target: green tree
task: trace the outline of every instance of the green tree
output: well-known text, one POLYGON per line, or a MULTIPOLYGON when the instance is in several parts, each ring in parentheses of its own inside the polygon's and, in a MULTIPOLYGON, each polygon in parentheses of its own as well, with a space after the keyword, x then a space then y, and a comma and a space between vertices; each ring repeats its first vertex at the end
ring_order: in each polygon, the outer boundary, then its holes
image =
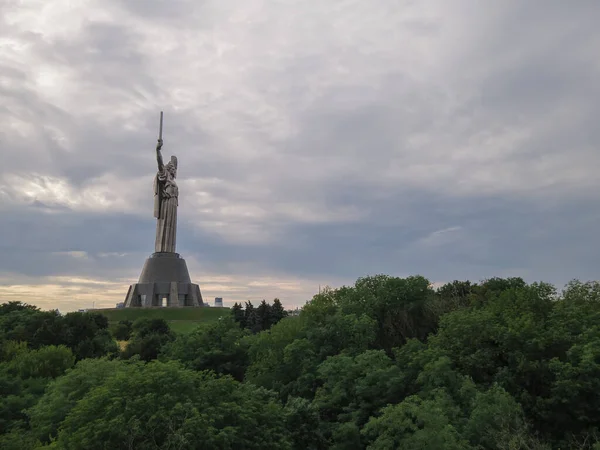
POLYGON ((152 319, 143 317, 138 319, 134 322, 132 326, 133 332, 136 337, 144 337, 151 334, 168 335, 172 333, 169 326, 165 319, 161 318, 152 318, 152 319))
POLYGON ((49 380, 47 379, 31 378, 24 380, 20 378, 10 369, 8 364, 5 363, 0 365, 0 435, 12 431, 21 432, 27 427, 27 417, 24 412, 25 409, 35 404, 43 393, 45 387, 49 380))
POLYGON ((62 320, 62 325, 64 328, 64 342, 68 347, 72 349, 77 359, 91 358, 100 357, 109 354, 115 354, 118 349, 108 330, 108 320, 104 315, 97 313, 86 313, 75 312, 66 314, 62 320))
POLYGON ((257 326, 257 321, 256 312, 254 306, 249 300, 245 305, 244 316, 244 327, 251 331, 256 332, 257 326))
POLYGON ((191 371, 174 362, 163 363, 156 361, 148 364, 134 363, 125 365, 113 376, 89 392, 76 404, 61 425, 57 442, 59 448, 111 449, 144 448, 165 449, 169 448, 190 449, 239 448, 252 449, 291 449, 282 418, 283 409, 268 391, 238 383, 229 377, 218 377, 210 373, 191 371))
POLYGON ((126 363, 118 360, 96 359, 87 359, 80 362, 63 376, 57 378, 49 384, 42 398, 31 408, 27 412, 30 422, 33 435, 42 442, 49 442, 57 437, 58 428, 76 404, 91 390, 103 384, 110 377, 119 371, 126 363))
POLYGON ((358 316, 355 314, 344 314, 341 310, 333 315, 327 317, 322 323, 317 326, 307 327, 306 335, 309 340, 318 351, 319 358, 322 362, 326 357, 335 355, 341 352, 352 354, 358 354, 366 350, 372 346, 376 345, 377 335, 377 322, 365 314, 358 316))
POLYGON ((159 355, 162 351, 164 346, 173 340, 174 336, 171 334, 166 335, 157 333, 148 334, 140 336, 136 335, 129 341, 126 348, 122 353, 122 358, 129 359, 137 356, 144 361, 148 362, 157 359, 159 355))
POLYGON ((48 346, 32 350, 24 348, 14 354, 12 360, 0 364, 0 434, 8 433, 12 431, 24 435, 28 424, 28 418, 24 411, 35 404, 42 395, 46 386, 52 378, 58 377, 74 364, 75 359, 71 351, 63 346, 48 346))
POLYGON ((245 319, 244 310, 241 304, 240 304, 236 302, 233 306, 231 310, 231 312, 232 316, 236 323, 237 323, 243 328, 245 328, 245 319))
POLYGON ((0 340, 8 340, 19 341, 28 343, 28 347, 33 349, 49 345, 60 345, 65 343, 64 328, 61 317, 57 311, 41 311, 36 308, 21 307, 13 306, 5 308, 6 313, 0 316, 0 340))
POLYGON ((18 301, 11 301, 6 303, 0 304, 0 316, 4 316, 9 314, 9 313, 25 311, 38 312, 39 308, 33 305, 29 305, 18 301))
POLYGON ((370 450, 406 449, 425 450, 433 449, 456 450, 465 450, 474 448, 462 437, 453 423, 453 419, 459 416, 460 412, 446 393, 440 392, 432 399, 423 399, 417 396, 411 396, 399 404, 385 407, 380 416, 372 418, 363 429, 362 433, 368 443, 366 448, 370 450))
POLYGON ((263 299, 257 308, 256 307, 255 314, 256 319, 255 326, 251 331, 256 332, 267 330, 271 327, 271 306, 263 299))
POLYGON ((125 349, 122 353, 122 357, 128 359, 138 355, 144 361, 150 361, 158 358, 164 346, 175 339, 175 336, 164 319, 160 318, 149 319, 147 318, 139 318, 133 324, 133 334, 125 349))
POLYGON ((439 318, 446 313, 470 306, 477 301, 477 290, 479 286, 468 281, 459 281, 455 280, 438 288, 435 294, 428 303, 427 307, 431 316, 439 318))
POLYGON ((481 288, 480 293, 483 294, 495 293, 498 294, 503 292, 517 289, 521 289, 527 286, 526 282, 522 278, 518 277, 502 278, 496 277, 488 279, 481 283, 481 288))
POLYGON ((249 366, 246 373, 246 381, 253 384, 277 391, 284 397, 292 390, 290 386, 303 374, 312 369, 316 370, 317 363, 316 358, 316 351, 310 342, 305 339, 305 330, 306 322, 303 317, 291 317, 281 321, 267 332, 254 335, 248 342, 249 366))
POLYGON ((571 281, 559 296, 553 286, 543 283, 526 284, 521 278, 492 278, 477 284, 455 280, 434 291, 424 277, 400 278, 378 275, 359 279, 353 286, 323 290, 301 309, 299 316, 286 317, 279 301, 234 306, 231 315, 203 325, 189 335, 174 335, 164 320, 140 320, 131 325, 132 335, 121 360, 98 359, 116 345, 108 333, 105 315, 74 313, 64 316, 16 302, 0 305, 0 448, 36 448, 45 443, 52 448, 214 448, 362 449, 367 448, 545 450, 552 448, 600 450, 600 283, 571 281))
POLYGON ((332 309, 338 308, 345 315, 353 314, 359 317, 365 315, 376 322, 376 337, 372 347, 390 352, 391 349, 405 343, 407 339, 416 338, 423 340, 432 332, 436 330, 438 317, 433 314, 429 305, 435 298, 435 292, 431 289, 429 281, 420 276, 404 278, 391 277, 384 275, 377 275, 358 279, 353 287, 345 287, 332 291, 328 291, 323 295, 315 296, 312 301, 313 304, 304 308, 307 314, 317 317, 318 305, 323 308, 320 314, 332 315, 332 309))
POLYGON ((430 340, 432 346, 448 354, 459 371, 471 377, 478 385, 487 386, 497 383, 513 396, 521 406, 529 420, 533 421, 534 429, 544 436, 551 436, 555 442, 564 442, 570 433, 585 433, 596 423, 594 418, 586 422, 581 415, 575 422, 571 420, 563 402, 568 402, 567 398, 585 397, 592 410, 596 401, 594 385, 576 381, 594 374, 595 369, 589 366, 585 370, 588 375, 578 374, 578 369, 572 370, 581 361, 576 355, 585 348, 592 349, 597 343, 593 341, 599 330, 596 319, 600 318, 600 309, 595 302, 586 300, 594 297, 593 288, 588 289, 577 283, 560 300, 552 286, 542 283, 524 286, 517 280, 514 288, 500 283, 506 290, 493 292, 485 302, 443 316, 438 334, 430 340), (561 377, 569 388, 568 393, 557 387, 561 377))
POLYGON ((320 419, 318 409, 308 399, 293 397, 289 397, 285 406, 284 413, 285 424, 291 439, 293 450, 324 450, 328 448, 326 439, 320 431, 320 419))
POLYGON ((27 342, 19 341, 6 340, 0 342, 0 361, 5 362, 9 361, 15 358, 19 353, 27 351, 27 342))
POLYGON ((69 313, 63 317, 56 311, 41 311, 34 307, 14 302, 2 307, 0 317, 0 341, 12 340, 13 341, 26 342, 29 348, 34 349, 51 345, 64 345, 71 349, 78 360, 84 358, 97 357, 116 352, 117 348, 107 329, 108 325, 107 318, 101 314, 91 313, 69 313))
POLYGON ((113 331, 113 335, 117 340, 124 341, 128 341, 131 337, 133 330, 133 322, 129 320, 120 320, 113 331))
POLYGON ((321 386, 317 390, 313 403, 318 410, 322 421, 322 432, 336 448, 353 448, 360 443, 360 429, 381 407, 401 401, 403 374, 394 361, 381 350, 370 350, 356 356, 338 355, 328 358, 318 368, 318 382, 321 386))
POLYGON ((575 344, 570 348, 564 361, 555 358, 550 362, 549 367, 554 376, 550 394, 545 400, 545 410, 553 412, 544 416, 544 421, 548 426, 561 427, 568 430, 570 434, 578 435, 597 427, 600 422, 600 330, 597 330, 594 337, 582 336, 580 344, 575 344))
POLYGON ((270 310, 271 315, 270 320, 271 325, 274 325, 287 316, 288 314, 283 307, 280 300, 277 298, 275 298, 271 307, 271 312, 270 310))
POLYGON ((34 378, 55 378, 63 374, 65 371, 73 366, 75 362, 75 358, 70 349, 65 346, 46 346, 38 349, 25 351, 18 353, 10 363, 9 368, 15 372, 19 378, 23 379, 34 378))
MULTIPOLYGON (((523 412, 519 404, 502 388, 495 384, 486 392, 477 392, 470 406, 470 413, 466 422, 463 435, 475 446, 488 449, 498 448, 498 443, 510 441, 509 435, 520 436, 521 440, 528 435, 528 428, 524 420, 523 412)), ((524 446, 520 448, 528 448, 524 446)))
POLYGON ((162 352, 166 359, 177 360, 189 368, 196 370, 212 370, 219 374, 230 375, 239 381, 243 380, 248 361, 248 346, 245 337, 249 335, 248 331, 240 327, 233 317, 226 316, 213 323, 207 324, 199 327, 191 333, 178 335, 174 341, 166 345, 162 352))
POLYGON ((0 447, 4 450, 29 450, 42 448, 43 444, 28 432, 22 429, 12 429, 10 432, 0 436, 0 447))

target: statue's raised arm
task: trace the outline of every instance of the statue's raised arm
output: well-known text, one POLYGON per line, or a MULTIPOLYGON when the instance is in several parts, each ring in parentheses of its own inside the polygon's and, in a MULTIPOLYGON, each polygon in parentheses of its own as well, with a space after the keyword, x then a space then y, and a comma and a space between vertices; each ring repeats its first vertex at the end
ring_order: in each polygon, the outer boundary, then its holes
POLYGON ((161 150, 163 143, 162 139, 160 138, 159 137, 156 147, 157 162, 158 166, 158 171, 161 172, 164 170, 164 165, 161 150))

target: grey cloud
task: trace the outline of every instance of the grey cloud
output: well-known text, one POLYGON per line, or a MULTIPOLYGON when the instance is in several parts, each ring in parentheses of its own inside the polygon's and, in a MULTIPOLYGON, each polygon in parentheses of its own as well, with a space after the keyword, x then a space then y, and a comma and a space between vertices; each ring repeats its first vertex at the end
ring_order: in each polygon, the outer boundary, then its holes
MULTIPOLYGON (((76 9, 65 21, 63 35, 32 17, 9 23, 5 14, 4 34, 26 46, 19 52, 0 53, 0 123, 0 154, 8 163, 0 173, 1 211, 1 271, 41 277, 74 275, 110 279, 135 278, 153 245, 152 188, 158 110, 165 109, 165 154, 179 156, 181 188, 180 251, 198 271, 231 276, 348 280, 370 273, 423 274, 436 281, 514 274, 562 283, 573 277, 592 278, 600 252, 594 237, 600 223, 595 193, 600 187, 595 168, 600 162, 598 127, 597 49, 600 44, 596 2, 505 2, 487 5, 466 1, 383 2, 375 9, 369 2, 176 2, 108 2, 103 9, 91 4, 88 16, 76 9), (15 176, 51 176, 65 185, 14 186, 15 176), (80 195, 75 203, 60 202, 60 188, 80 195), (428 239, 435 232, 450 228, 443 239, 428 239), (53 76, 65 82, 60 90, 50 82, 53 76), (87 252, 87 259, 68 256, 73 251, 87 252)), ((0 6, 0 12, 25 10, 8 3, 0 6)), ((246 281, 239 294, 251 291, 246 281)))

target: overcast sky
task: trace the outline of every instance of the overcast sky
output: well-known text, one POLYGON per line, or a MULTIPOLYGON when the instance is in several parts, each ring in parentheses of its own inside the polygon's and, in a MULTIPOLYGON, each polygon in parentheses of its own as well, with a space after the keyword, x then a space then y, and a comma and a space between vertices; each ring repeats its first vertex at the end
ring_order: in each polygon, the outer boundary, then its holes
POLYGON ((178 248, 207 301, 221 295, 229 306, 235 301, 281 298, 286 307, 304 304, 322 285, 341 286, 368 274, 423 275, 436 284, 456 279, 477 281, 494 276, 521 276, 528 281, 548 281, 560 288, 571 279, 599 279, 600 267, 600 1, 508 0, 485 2, 474 0, 120 0, 0 0, 0 301, 19 300, 65 311, 89 306, 110 307, 123 300, 129 284, 135 282, 154 245, 153 183, 159 111, 164 110, 164 156, 178 155, 180 194, 178 248))

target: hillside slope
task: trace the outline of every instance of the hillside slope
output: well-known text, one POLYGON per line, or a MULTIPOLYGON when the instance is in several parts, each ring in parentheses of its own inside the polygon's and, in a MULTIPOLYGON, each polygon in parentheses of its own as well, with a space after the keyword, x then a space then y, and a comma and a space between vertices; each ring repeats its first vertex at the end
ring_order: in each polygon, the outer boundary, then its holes
POLYGON ((110 309, 97 309, 93 311, 105 315, 108 319, 111 326, 122 320, 129 320, 134 321, 139 318, 143 317, 150 318, 163 318, 168 322, 173 331, 180 332, 188 332, 192 330, 202 323, 215 321, 225 315, 229 314, 229 308, 216 308, 212 307, 196 308, 191 307, 187 308, 132 308, 110 309))

